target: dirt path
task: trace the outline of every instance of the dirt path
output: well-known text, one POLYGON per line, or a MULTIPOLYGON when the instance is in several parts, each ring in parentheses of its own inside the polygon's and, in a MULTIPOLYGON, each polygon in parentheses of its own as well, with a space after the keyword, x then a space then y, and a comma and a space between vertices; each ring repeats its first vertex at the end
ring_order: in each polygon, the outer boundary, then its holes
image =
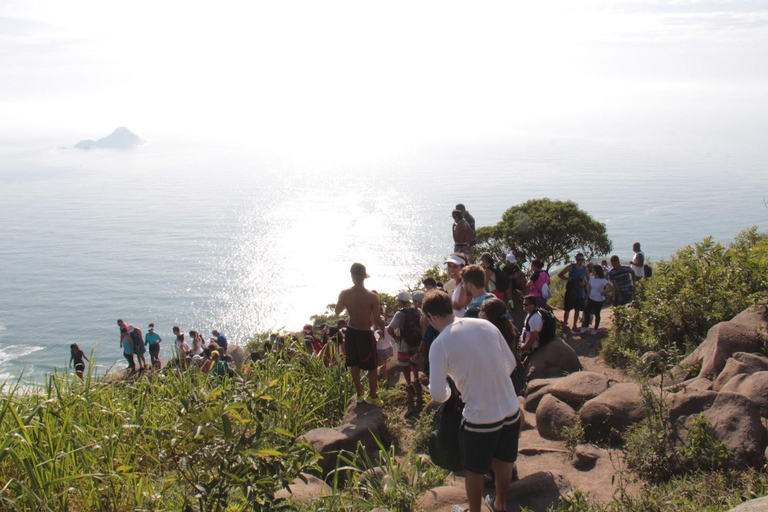
MULTIPOLYGON (((572 488, 578 488, 589 493, 595 501, 605 504, 613 499, 619 483, 618 472, 625 469, 621 450, 592 447, 599 457, 594 467, 588 470, 579 470, 573 467, 571 453, 564 442, 545 439, 541 437, 535 427, 535 414, 525 413, 526 422, 531 428, 526 428, 521 434, 517 465, 520 478, 542 471, 550 471, 562 474, 570 481, 572 488)), ((614 323, 611 310, 607 309, 602 312, 601 326, 597 334, 572 332, 566 328, 562 338, 576 351, 584 370, 603 374, 609 378, 619 382, 632 381, 631 377, 623 372, 606 365, 599 356, 602 341, 614 323)), ((416 419, 404 408, 398 411, 406 424, 401 442, 401 449, 405 452, 410 449, 416 419)), ((459 475, 449 477, 448 485, 464 488, 463 478, 459 475)), ((625 489, 633 495, 639 487, 635 484, 630 484, 625 489)), ((563 310, 556 310, 555 314, 558 319, 563 319, 563 310)))

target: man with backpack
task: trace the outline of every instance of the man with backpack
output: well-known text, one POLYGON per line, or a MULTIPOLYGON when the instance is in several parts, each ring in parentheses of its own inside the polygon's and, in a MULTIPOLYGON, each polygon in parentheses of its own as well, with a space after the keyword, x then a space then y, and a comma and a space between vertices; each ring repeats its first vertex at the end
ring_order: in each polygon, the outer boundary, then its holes
POLYGON ((526 295, 523 299, 522 303, 526 313, 523 330, 520 338, 521 348, 521 352, 530 354, 541 346, 549 342, 554 338, 556 331, 556 320, 551 312, 539 308, 537 298, 531 295, 526 295))
POLYGON ((459 449, 461 465, 465 473, 465 488, 471 512, 479 511, 483 501, 484 474, 493 469, 496 476, 496 496, 486 498, 486 506, 491 510, 505 510, 514 463, 517 457, 520 425, 519 401, 510 377, 516 365, 513 353, 499 330, 490 321, 470 318, 455 318, 450 297, 442 291, 430 291, 426 296, 422 310, 432 326, 440 333, 434 342, 430 355, 431 376, 429 389, 434 401, 440 403, 447 401, 457 391, 464 404, 457 442, 445 449, 459 449), (446 383, 449 376, 453 382, 455 391, 446 383))
POLYGON ((410 292, 402 291, 396 297, 400 309, 396 312, 387 328, 387 332, 397 341, 397 364, 405 379, 409 397, 416 396, 418 401, 422 400, 422 390, 418 374, 418 366, 414 357, 417 353, 422 340, 421 317, 421 311, 412 305, 410 292))

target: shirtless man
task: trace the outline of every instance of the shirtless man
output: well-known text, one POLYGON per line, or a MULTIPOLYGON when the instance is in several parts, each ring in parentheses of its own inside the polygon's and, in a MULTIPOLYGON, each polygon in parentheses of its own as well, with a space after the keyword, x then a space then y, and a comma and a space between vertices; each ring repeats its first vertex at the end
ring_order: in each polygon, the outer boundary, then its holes
POLYGON ((353 286, 342 291, 339 296, 335 309, 336 315, 340 315, 346 308, 349 315, 349 320, 346 332, 346 366, 350 368, 351 373, 357 394, 357 402, 364 401, 381 407, 383 403, 377 395, 376 343, 371 326, 384 330, 384 325, 379 314, 379 301, 377 295, 364 287, 364 281, 368 276, 365 266, 359 263, 354 263, 350 270, 353 286), (366 398, 361 380, 361 370, 367 370, 370 392, 366 398))
POLYGON ((474 251, 471 245, 474 235, 470 225, 467 220, 464 219, 461 211, 456 209, 452 211, 452 215, 454 222, 452 227, 454 243, 454 252, 460 252, 465 254, 469 257, 470 263, 473 259, 473 253, 474 251))

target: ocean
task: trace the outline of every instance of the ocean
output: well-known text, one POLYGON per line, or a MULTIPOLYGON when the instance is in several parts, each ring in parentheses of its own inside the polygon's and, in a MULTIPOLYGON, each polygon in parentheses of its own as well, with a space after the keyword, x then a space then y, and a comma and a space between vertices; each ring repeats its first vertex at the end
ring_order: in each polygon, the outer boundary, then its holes
POLYGON ((675 250, 710 235, 725 242, 749 226, 767 229, 768 150, 760 141, 766 132, 742 134, 736 132, 682 144, 679 137, 640 141, 620 133, 612 137, 525 136, 493 141, 414 145, 368 154, 294 152, 286 156, 250 145, 181 140, 139 133, 148 143, 132 150, 75 150, 56 147, 72 140, 0 144, 0 378, 38 383, 47 372, 67 367, 71 342, 92 353, 100 373, 123 367, 115 319, 122 318, 143 328, 152 321, 163 340, 161 357, 170 357, 173 324, 208 334, 214 328, 225 332, 231 343, 242 344, 257 331, 298 329, 337 298, 340 290, 350 284, 349 265, 356 260, 367 265, 370 288, 392 293, 415 284, 424 269, 440 263, 452 249, 450 213, 456 203, 464 203, 480 226, 495 224, 507 208, 533 198, 570 199, 607 226, 616 254, 628 259, 633 241, 640 241, 650 261, 669 257, 675 250))

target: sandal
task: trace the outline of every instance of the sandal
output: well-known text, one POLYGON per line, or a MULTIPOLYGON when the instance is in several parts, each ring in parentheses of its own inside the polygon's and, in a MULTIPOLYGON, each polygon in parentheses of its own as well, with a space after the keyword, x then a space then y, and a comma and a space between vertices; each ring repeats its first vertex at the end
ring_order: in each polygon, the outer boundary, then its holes
POLYGON ((506 510, 504 509, 496 509, 494 506, 494 499, 491 495, 487 495, 484 499, 485 504, 491 512, 506 512, 506 510))
POLYGON ((451 510, 451 512, 469 512, 469 509, 466 508, 460 505, 454 505, 451 510))

